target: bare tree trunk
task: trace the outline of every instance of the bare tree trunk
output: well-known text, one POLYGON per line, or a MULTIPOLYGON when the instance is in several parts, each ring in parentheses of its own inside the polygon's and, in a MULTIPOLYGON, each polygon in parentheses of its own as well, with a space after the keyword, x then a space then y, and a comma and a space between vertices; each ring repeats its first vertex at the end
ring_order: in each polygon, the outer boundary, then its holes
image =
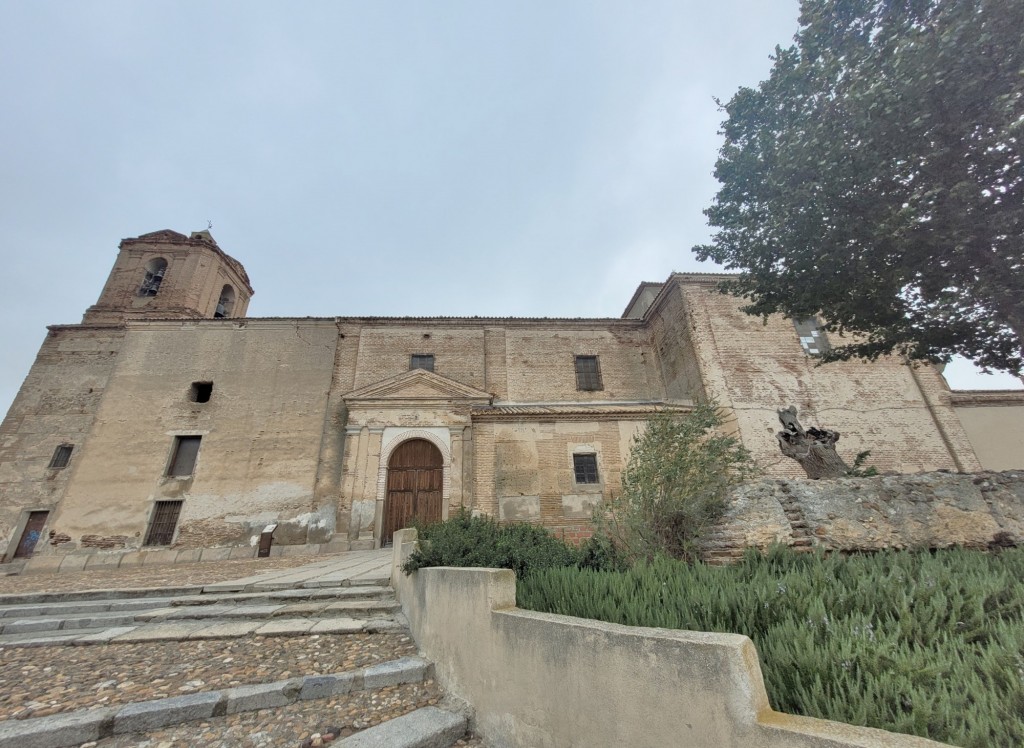
POLYGON ((835 446, 840 437, 839 432, 817 428, 803 429, 797 418, 797 409, 793 406, 778 411, 779 419, 784 429, 776 434, 782 453, 800 463, 809 478, 815 479, 840 477, 849 474, 850 468, 837 453, 835 446))

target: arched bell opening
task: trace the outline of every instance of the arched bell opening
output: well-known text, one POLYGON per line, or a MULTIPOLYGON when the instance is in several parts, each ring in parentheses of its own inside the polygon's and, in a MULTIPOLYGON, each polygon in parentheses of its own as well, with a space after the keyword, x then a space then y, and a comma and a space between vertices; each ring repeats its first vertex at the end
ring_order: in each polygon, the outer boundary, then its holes
POLYGON ((149 297, 156 296, 162 283, 167 267, 167 261, 163 258, 155 258, 146 263, 145 270, 146 270, 144 278, 137 295, 141 297, 149 297))

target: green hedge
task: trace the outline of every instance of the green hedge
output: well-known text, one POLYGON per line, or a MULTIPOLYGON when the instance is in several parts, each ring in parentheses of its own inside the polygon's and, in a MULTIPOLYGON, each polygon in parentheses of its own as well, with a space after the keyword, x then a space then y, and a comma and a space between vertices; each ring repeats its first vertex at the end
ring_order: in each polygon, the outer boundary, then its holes
POLYGON ((564 568, 539 569, 516 585, 519 607, 633 625, 747 634, 758 647, 770 701, 776 710, 913 734, 972 748, 1024 745, 1024 549, 993 555, 973 551, 891 552, 855 557, 802 555, 778 548, 765 556, 750 552, 734 567, 711 567, 658 559, 619 574, 564 568))

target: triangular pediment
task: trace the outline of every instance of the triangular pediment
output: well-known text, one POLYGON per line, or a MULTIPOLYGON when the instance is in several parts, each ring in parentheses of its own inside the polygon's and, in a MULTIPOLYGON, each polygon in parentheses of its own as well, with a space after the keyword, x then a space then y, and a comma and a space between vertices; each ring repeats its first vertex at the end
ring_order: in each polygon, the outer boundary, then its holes
POLYGON ((469 401, 473 403, 490 403, 493 397, 488 393, 424 369, 414 369, 401 374, 363 387, 346 394, 343 398, 346 402, 391 400, 424 402, 429 401, 469 401))

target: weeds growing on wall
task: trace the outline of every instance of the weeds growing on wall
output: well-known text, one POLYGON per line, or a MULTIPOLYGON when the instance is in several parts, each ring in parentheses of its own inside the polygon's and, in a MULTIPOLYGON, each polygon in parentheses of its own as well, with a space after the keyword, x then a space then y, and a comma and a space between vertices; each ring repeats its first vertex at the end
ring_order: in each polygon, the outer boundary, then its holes
POLYGON ((594 538, 578 548, 555 537, 542 527, 527 523, 500 523, 488 517, 475 517, 464 511, 446 521, 419 528, 419 548, 410 555, 402 569, 407 573, 423 567, 440 566, 502 568, 512 569, 520 579, 539 569, 568 567, 606 570, 623 568, 614 548, 604 540, 594 538))
POLYGON ((757 645, 770 701, 776 710, 908 733, 971 748, 1024 745, 1024 548, 990 555, 979 551, 889 552, 854 557, 803 555, 777 548, 764 556, 751 551, 734 567, 712 567, 657 558, 619 574, 565 568, 540 570, 517 583, 517 602, 523 608, 633 625, 747 634, 757 645))
POLYGON ((726 512, 728 487, 752 475, 754 468, 750 455, 737 439, 716 431, 723 423, 720 411, 715 402, 702 402, 684 415, 661 414, 650 420, 633 441, 627 465, 623 472, 621 494, 595 514, 595 526, 631 558, 649 558, 660 552, 676 558, 694 560, 699 556, 699 540, 726 512))

